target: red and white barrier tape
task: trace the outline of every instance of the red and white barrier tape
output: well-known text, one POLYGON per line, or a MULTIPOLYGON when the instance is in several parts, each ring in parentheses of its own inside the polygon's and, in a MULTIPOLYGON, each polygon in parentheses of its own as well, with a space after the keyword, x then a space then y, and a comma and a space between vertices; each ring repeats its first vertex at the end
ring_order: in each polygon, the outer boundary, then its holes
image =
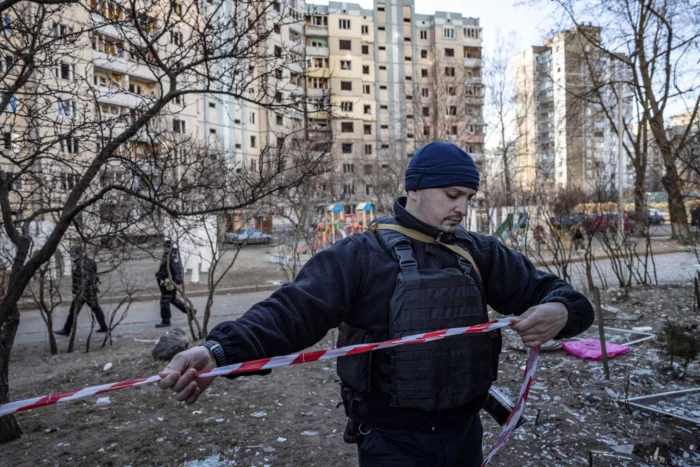
MULTIPOLYGON (((315 351, 278 357, 267 358, 225 366, 199 372, 196 377, 209 377, 254 372, 267 369, 334 358, 394 347, 433 341, 459 335, 486 332, 510 326, 515 318, 511 317, 472 326, 440 330, 391 340, 379 343, 361 344, 332 349, 315 351)), ((6 415, 56 403, 70 401, 120 389, 156 382, 162 379, 157 374, 150 377, 101 385, 8 403, 0 406, 0 416, 6 415)), ((524 408, 537 364, 539 349, 529 349, 523 383, 516 404, 499 437, 487 455, 482 466, 486 466, 496 452, 506 441, 515 428, 524 408)))

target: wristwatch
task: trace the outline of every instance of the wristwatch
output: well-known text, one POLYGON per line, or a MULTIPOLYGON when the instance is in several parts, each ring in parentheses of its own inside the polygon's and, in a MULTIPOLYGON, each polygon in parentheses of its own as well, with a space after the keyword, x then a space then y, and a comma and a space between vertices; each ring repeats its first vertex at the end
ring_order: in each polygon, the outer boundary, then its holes
POLYGON ((200 345, 208 349, 214 358, 217 364, 217 367, 226 366, 226 358, 225 353, 221 345, 217 341, 213 340, 208 340, 200 345))

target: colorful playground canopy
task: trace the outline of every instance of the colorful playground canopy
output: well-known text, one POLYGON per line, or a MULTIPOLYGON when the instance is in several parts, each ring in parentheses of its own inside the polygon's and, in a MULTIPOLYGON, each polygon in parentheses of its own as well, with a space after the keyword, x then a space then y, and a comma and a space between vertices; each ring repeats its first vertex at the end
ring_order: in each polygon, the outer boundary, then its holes
POLYGON ((366 211, 368 212, 373 210, 373 207, 370 202, 362 202, 356 205, 356 212, 362 211, 366 211))

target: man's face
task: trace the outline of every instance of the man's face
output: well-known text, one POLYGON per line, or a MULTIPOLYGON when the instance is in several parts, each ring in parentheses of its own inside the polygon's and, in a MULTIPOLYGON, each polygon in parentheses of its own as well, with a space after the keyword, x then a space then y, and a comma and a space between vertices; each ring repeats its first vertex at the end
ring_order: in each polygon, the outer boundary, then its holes
POLYGON ((442 231, 451 233, 467 214, 469 202, 477 192, 473 189, 462 187, 448 187, 446 188, 434 188, 408 192, 408 196, 413 206, 413 210, 412 214, 422 221, 442 231))
POLYGON ((171 250, 171 247, 164 247, 163 251, 165 255, 169 254, 171 250))

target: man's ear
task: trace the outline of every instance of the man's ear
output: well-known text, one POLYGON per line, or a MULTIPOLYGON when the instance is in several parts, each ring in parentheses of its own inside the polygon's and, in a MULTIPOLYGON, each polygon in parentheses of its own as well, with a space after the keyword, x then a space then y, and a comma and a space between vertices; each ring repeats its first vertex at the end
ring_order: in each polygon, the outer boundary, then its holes
POLYGON ((417 201, 419 197, 417 191, 414 191, 412 190, 407 192, 407 195, 409 199, 415 202, 417 201))

